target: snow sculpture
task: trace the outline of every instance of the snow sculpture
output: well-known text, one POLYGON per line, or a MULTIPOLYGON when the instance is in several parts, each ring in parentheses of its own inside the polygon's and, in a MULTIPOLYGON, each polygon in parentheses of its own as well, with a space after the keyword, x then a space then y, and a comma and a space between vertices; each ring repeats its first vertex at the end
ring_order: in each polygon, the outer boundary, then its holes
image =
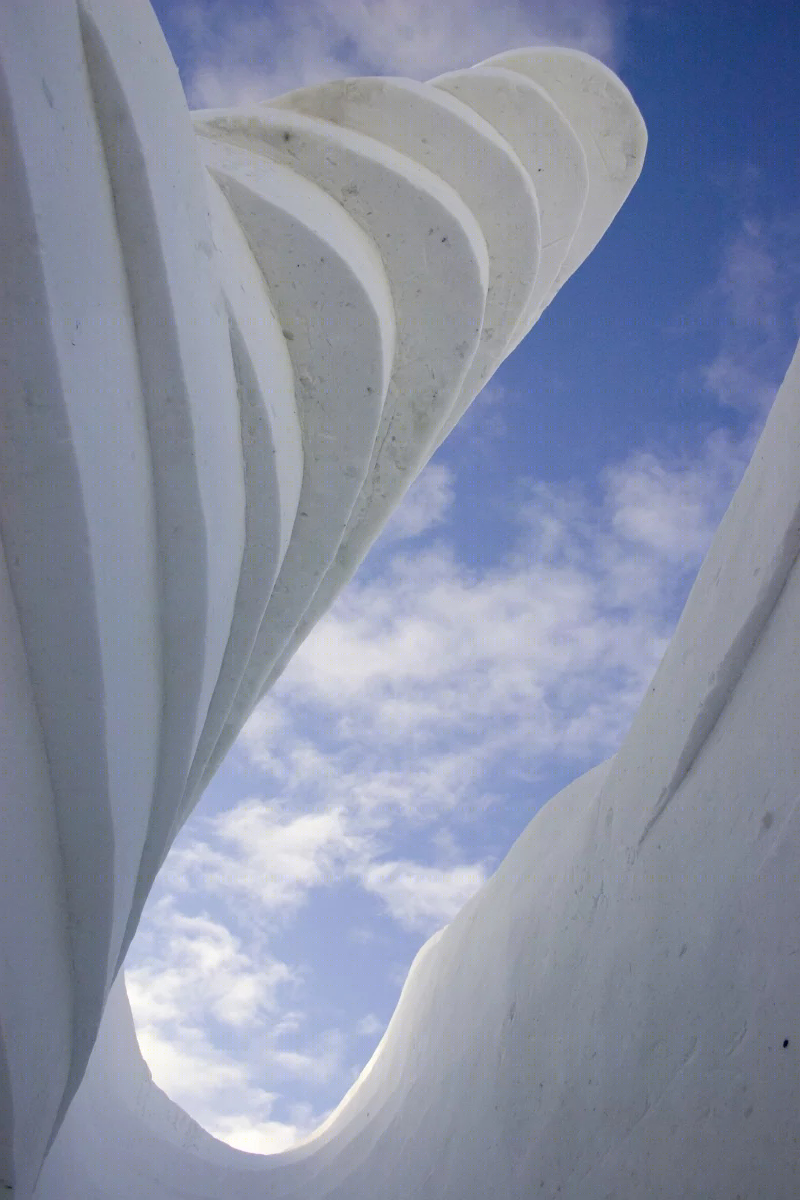
POLYGON ((582 54, 545 48, 515 51, 428 83, 362 78, 305 89, 252 108, 189 114, 165 43, 145 0, 11 0, 0 9, 2 435, 0 439, 0 738, 2 742, 0 872, 0 1180, 17 1198, 44 1200, 430 1197, 789 1196, 798 1193, 797 950, 798 754, 800 357, 796 358, 747 473, 698 578, 675 636, 620 754, 558 795, 535 819, 486 888, 418 956, 382 1045, 334 1114, 306 1145, 273 1158, 245 1155, 213 1140, 154 1087, 137 1048, 120 967, 149 889, 174 836, 247 715, 350 576, 417 471, 606 229, 639 173, 646 135, 631 96, 605 67, 582 54))

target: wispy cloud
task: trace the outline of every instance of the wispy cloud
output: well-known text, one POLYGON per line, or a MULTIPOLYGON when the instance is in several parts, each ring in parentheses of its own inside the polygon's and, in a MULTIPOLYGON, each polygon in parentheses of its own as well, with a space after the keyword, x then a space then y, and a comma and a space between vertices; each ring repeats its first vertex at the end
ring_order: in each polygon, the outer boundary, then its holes
POLYGON ((380 535, 379 546, 385 547, 392 543, 418 537, 441 525, 449 513, 454 497, 452 471, 442 464, 431 463, 414 482, 400 505, 392 515, 380 535))
POLYGON ((151 909, 140 935, 134 966, 126 970, 126 980, 141 1049, 157 1084, 176 1102, 186 1107, 208 1130, 245 1149, 276 1150, 301 1135, 302 1129, 269 1119, 277 1096, 262 1087, 263 1071, 249 1049, 254 1030, 261 1035, 269 1019, 276 1016, 279 992, 291 984, 294 975, 284 963, 260 955, 250 940, 246 948, 228 926, 203 914, 192 916, 180 911, 168 895, 151 909), (228 1038, 214 1032, 227 1029, 228 1038))
MULTIPOLYGON (((302 901, 311 888, 329 885, 342 875, 347 864, 366 853, 366 835, 354 832, 342 807, 311 812, 286 814, 276 805, 249 798, 221 815, 205 823, 204 836, 190 841, 171 854, 165 869, 165 881, 177 892, 200 892, 248 898, 256 903, 261 913, 279 913, 283 916, 302 901)), ((315 769, 325 769, 322 757, 314 763, 315 769)))
POLYGON ((341 1072, 344 1063, 345 1045, 343 1036, 339 1030, 329 1030, 324 1033, 305 1051, 285 1050, 275 1050, 272 1055, 272 1064, 277 1071, 300 1079, 307 1082, 327 1083, 341 1072))
MULTIPOLYGON (((293 909, 307 901, 312 890, 332 887, 349 879, 380 899, 391 917, 407 929, 428 935, 449 921, 486 879, 485 864, 452 862, 454 846, 435 842, 447 860, 438 865, 386 858, 391 823, 388 811, 365 813, 355 800, 348 810, 341 806, 306 813, 280 810, 277 805, 249 798, 220 816, 196 823, 195 834, 172 853, 160 884, 167 894, 154 918, 159 929, 157 962, 153 965, 153 944, 148 949, 151 957, 130 975, 138 1019, 149 1025, 175 1020, 182 1014, 186 987, 199 996, 197 985, 207 972, 214 981, 202 997, 208 1014, 230 1026, 242 1026, 267 1010, 274 1013, 276 989, 297 979, 284 964, 273 961, 257 969, 241 954, 240 943, 226 928, 205 916, 185 917, 176 904, 198 893, 235 909, 240 921, 251 919, 266 932, 284 924, 293 909)), ((272 1052, 272 1062, 290 1071, 313 1059, 318 1065, 307 1071, 309 1078, 327 1078, 333 1052, 330 1043, 324 1053, 272 1052)))
MULTIPOLYGON (((277 778, 284 794, 314 795, 315 774, 325 776, 327 796, 374 814, 380 806, 416 812, 458 806, 496 758, 513 753, 530 765, 542 756, 599 757, 614 748, 657 663, 689 583, 746 461, 742 445, 720 434, 709 437, 693 460, 637 454, 603 473, 599 500, 582 489, 527 484, 515 513, 517 540, 503 564, 478 575, 441 542, 408 553, 398 548, 382 575, 354 584, 304 644, 272 699, 295 732, 277 778), (310 727, 327 729, 325 744, 315 743, 315 753, 299 754, 297 732, 310 727), (352 774, 357 761, 365 777, 352 774)), ((252 729, 240 749, 257 762, 260 748, 252 729)))
POLYGON ((373 1037, 377 1034, 383 1032, 384 1024, 374 1013, 370 1013, 359 1021, 354 1029, 358 1035, 364 1037, 373 1037))
POLYGON ((457 439, 465 439, 475 447, 485 446, 488 440, 502 439, 507 433, 507 423, 504 413, 505 406, 512 400, 509 390, 495 378, 486 384, 456 425, 450 436, 457 439))
POLYGON ((797 299, 800 286, 800 219, 794 216, 766 219, 746 218, 726 246, 719 276, 706 299, 708 307, 725 315, 718 352, 702 371, 704 386, 720 403, 763 418, 773 398, 800 332, 800 306, 797 299))
POLYGON ((363 873, 362 882, 366 890, 380 896, 392 917, 402 925, 413 931, 429 935, 455 916, 485 881, 486 873, 481 863, 452 867, 426 867, 414 862, 396 861, 371 864, 363 873))
POLYGON ((557 6, 514 0, 502 0, 488 7, 476 7, 473 0, 313 0, 300 6, 281 0, 267 7, 252 2, 233 8, 221 0, 199 3, 187 0, 171 14, 185 54, 187 94, 192 107, 210 107, 264 99, 295 87, 353 74, 397 74, 423 79, 452 68, 467 66, 509 47, 541 42, 576 46, 614 64, 619 39, 618 18, 608 0, 570 0, 557 6))
POLYGON ((251 1110, 217 1117, 212 1125, 207 1127, 214 1136, 240 1150, 252 1153, 267 1154, 280 1152, 293 1146, 306 1137, 325 1119, 326 1113, 315 1114, 309 1105, 294 1106, 294 1121, 256 1120, 251 1110))
POLYGON ((291 1076, 312 1084, 341 1072, 344 1041, 338 1030, 327 1031, 303 1052, 290 1051, 280 1043, 302 1027, 302 1016, 286 1006, 300 979, 297 973, 270 955, 252 927, 244 939, 231 932, 231 910, 225 910, 225 922, 181 911, 168 886, 158 905, 152 906, 139 938, 133 965, 126 970, 126 982, 141 1049, 157 1085, 215 1135, 242 1149, 265 1153, 280 1150, 310 1132, 325 1116, 324 1110, 314 1111, 310 1105, 289 1107, 287 1121, 272 1118, 278 1094, 263 1087, 265 1077, 277 1084, 291 1076))
POLYGON ((137 1019, 147 1026, 180 1023, 190 1024, 200 1011, 233 1028, 242 1027, 275 1011, 277 989, 292 979, 292 973, 284 964, 273 960, 256 967, 252 957, 244 952, 241 942, 226 926, 204 914, 192 916, 180 911, 166 899, 151 920, 147 963, 128 973, 129 989, 136 1007, 137 1019))

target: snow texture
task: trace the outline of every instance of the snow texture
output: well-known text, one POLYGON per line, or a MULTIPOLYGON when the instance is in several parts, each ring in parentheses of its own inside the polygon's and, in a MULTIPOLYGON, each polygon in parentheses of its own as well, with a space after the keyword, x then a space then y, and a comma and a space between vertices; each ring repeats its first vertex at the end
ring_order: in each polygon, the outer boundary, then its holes
POLYGON ((120 968, 153 881, 177 832, 255 704, 347 581, 429 456, 607 228, 640 172, 647 137, 637 108, 616 76, 584 53, 547 48, 514 51, 432 82, 360 78, 308 88, 253 107, 188 114, 175 66, 146 0, 13 0, 0 7, 0 241, 2 248, 0 491, 0 812, 0 1183, 19 1200, 256 1200, 393 1200, 751 1196, 790 1197, 800 1190, 796 1001, 800 979, 796 893, 799 820, 800 356, 796 356, 748 470, 715 539, 657 675, 616 758, 579 779, 541 810, 488 883, 416 957, 392 1021, 368 1066, 324 1125, 301 1146, 266 1158, 215 1141, 155 1087, 139 1052, 120 968))

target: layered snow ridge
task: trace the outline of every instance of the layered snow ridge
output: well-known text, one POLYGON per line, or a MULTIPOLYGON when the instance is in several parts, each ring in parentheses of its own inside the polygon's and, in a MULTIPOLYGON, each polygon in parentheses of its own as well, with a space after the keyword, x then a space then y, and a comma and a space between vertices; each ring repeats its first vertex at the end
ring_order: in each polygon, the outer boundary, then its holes
POLYGON ((12 0, 0 6, 0 311, 0 1189, 21 1200, 405 1200, 761 1196, 779 1199, 800 1194, 797 860, 800 849, 800 574, 800 357, 796 357, 651 688, 618 755, 557 795, 536 817, 489 883, 416 958, 393 1019, 370 1064, 322 1128, 300 1147, 269 1157, 244 1154, 214 1140, 155 1087, 138 1050, 120 969, 152 884, 178 831, 252 710, 353 574, 403 494, 484 385, 601 238, 639 175, 647 137, 630 93, 604 65, 577 51, 547 47, 514 50, 428 82, 365 77, 322 84, 246 107, 189 113, 166 43, 146 0, 12 0))
POLYGON ((405 490, 487 380, 602 236, 638 176, 647 139, 638 109, 617 77, 585 54, 548 47, 515 50, 424 84, 396 78, 351 79, 300 90, 251 107, 189 114, 171 56, 146 0, 11 0, 0 7, 0 309, 0 1191, 21 1200, 469 1200, 790 1197, 800 1194, 797 862, 800 851, 800 351, 794 359, 747 472, 701 569, 671 644, 617 757, 574 782, 537 815, 490 881, 416 957, 393 1018, 370 1063, 326 1123, 298 1148, 268 1157, 241 1153, 213 1139, 155 1087, 139 1051, 120 969, 150 887, 177 832, 254 706, 346 583, 405 490))

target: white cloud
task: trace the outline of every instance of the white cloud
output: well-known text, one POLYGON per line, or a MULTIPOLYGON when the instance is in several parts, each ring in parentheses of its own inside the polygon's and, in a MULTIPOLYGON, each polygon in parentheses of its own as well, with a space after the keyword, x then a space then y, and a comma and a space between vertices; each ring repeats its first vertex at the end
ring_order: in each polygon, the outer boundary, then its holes
POLYGON ((307 1124, 297 1124, 275 1121, 258 1121, 253 1119, 252 1114, 245 1112, 217 1118, 208 1129, 212 1135, 240 1150, 251 1153, 264 1154, 278 1153, 291 1147, 310 1134, 324 1118, 324 1114, 319 1117, 314 1116, 307 1124))
POLYGON ((445 868, 431 867, 408 861, 373 863, 363 873, 363 885, 367 890, 380 896, 394 919, 407 928, 427 936, 435 932, 455 917, 463 906, 486 880, 486 873, 481 863, 445 868))
POLYGON ((800 219, 794 216, 767 220, 745 219, 725 247, 718 277, 707 298, 708 308, 725 314, 718 352, 702 370, 702 379, 707 391, 723 404, 763 418, 775 394, 800 333, 800 308, 796 299, 800 280, 800 219))
POLYGON ((383 1032, 386 1024, 373 1013, 369 1013, 357 1023, 355 1029, 356 1035, 364 1037, 371 1038, 378 1034, 383 1032))
POLYGON ((630 542, 642 546, 647 554, 660 556, 668 564, 699 563, 720 520, 725 503, 734 490, 750 456, 750 439, 735 441, 719 432, 708 438, 701 458, 664 460, 651 453, 635 454, 621 466, 612 468, 607 473, 614 531, 630 542))
POLYGON ((600 503, 575 490, 532 485, 516 516, 520 527, 516 545, 506 561, 479 577, 445 547, 424 548, 412 555, 396 552, 384 575, 352 586, 308 638, 273 695, 298 726, 310 711, 326 726, 336 746, 300 771, 290 762, 283 784, 305 790, 316 771, 327 778, 327 796, 375 811, 377 804, 430 808, 431 801, 446 808, 456 804, 494 756, 514 753, 531 763, 541 756, 599 757, 613 749, 654 670, 685 593, 746 460, 740 443, 712 436, 693 462, 638 454, 604 473, 600 503), (348 768, 356 756, 366 770, 361 781, 348 768))
POLYGON ((396 74, 425 79, 450 69, 470 65, 492 54, 511 47, 543 42, 575 46, 613 63, 616 55, 617 32, 612 6, 605 0, 570 0, 557 6, 514 0, 501 0, 489 7, 481 7, 472 0, 311 0, 301 6, 280 0, 265 10, 254 5, 234 10, 220 0, 187 0, 172 15, 188 60, 187 91, 192 107, 214 107, 264 99, 293 88, 351 74, 396 74))
POLYGON ((378 545, 384 548, 390 544, 417 537, 443 522, 448 514, 454 498, 452 472, 444 465, 432 463, 424 470, 413 484, 399 506, 392 515, 381 533, 378 545))
MULTIPOLYGON (((178 1103, 188 1107, 195 1113, 203 1109, 221 1093, 230 1088, 247 1090, 248 1074, 246 1066, 212 1045, 202 1031, 193 1027, 183 1026, 179 1029, 164 1029, 158 1025, 143 1022, 137 1001, 143 990, 134 984, 131 997, 140 1049, 152 1073, 155 1083, 178 1103)), ((130 977, 126 974, 130 991, 131 987, 130 977)))
POLYGON ((275 1050, 271 1057, 272 1065, 280 1072, 308 1082, 327 1083, 342 1071, 345 1046, 343 1036, 339 1030, 327 1030, 311 1045, 302 1051, 288 1050, 275 1050))
POLYGON ((256 901, 262 913, 271 911, 283 914, 301 903, 309 889, 332 883, 341 875, 344 863, 365 847, 365 837, 353 832, 341 808, 287 815, 276 805, 249 798, 208 823, 205 836, 186 842, 171 854, 165 868, 166 882, 177 890, 246 896, 256 901))
POLYGON ((780 273, 764 222, 745 219, 737 233, 725 248, 718 287, 723 296, 732 320, 738 324, 768 330, 774 329, 777 319, 777 311, 780 295, 780 273))
POLYGON ((272 1114, 278 1094, 263 1087, 267 1078, 274 1083, 291 1075, 310 1083, 327 1081, 342 1071, 343 1037, 339 1031, 329 1031, 298 1051, 289 1051, 280 1042, 301 1029, 304 1020, 298 1012, 283 1008, 287 990, 296 991, 300 975, 270 955, 251 927, 246 940, 231 933, 232 912, 225 909, 226 925, 205 915, 190 916, 180 910, 168 887, 159 904, 149 907, 125 975, 140 1047, 156 1084, 213 1134, 242 1149, 263 1152, 282 1149, 308 1134, 324 1116, 307 1105, 290 1112, 290 1121, 276 1121, 272 1114))
MULTIPOLYGON (((385 839, 391 821, 385 810, 370 822, 370 805, 363 806, 356 792, 348 812, 340 807, 290 815, 277 813, 274 805, 247 799, 220 816, 201 822, 195 834, 171 854, 162 883, 170 892, 155 915, 161 931, 161 955, 129 973, 137 1019, 145 1025, 177 1019, 183 1013, 186 988, 202 998, 209 1015, 232 1026, 248 1024, 259 1011, 276 1009, 275 995, 279 986, 297 979, 285 964, 274 962, 256 972, 242 954, 239 941, 226 928, 204 917, 186 917, 175 907, 182 894, 196 893, 218 898, 240 913, 272 914, 285 921, 288 911, 305 900, 312 889, 332 886, 346 879, 359 883, 368 892, 381 898, 393 919, 408 929, 429 933, 449 921, 486 878, 483 864, 453 862, 453 841, 446 848, 449 863, 441 866, 384 859, 385 839)), ((274 1050, 271 1061, 280 1068, 320 1080, 326 1079, 339 1052, 329 1038, 324 1047, 301 1052, 274 1050)), ((297 1028, 296 1013, 283 1016, 277 1032, 290 1032, 297 1028)), ((383 807, 392 809, 392 798, 383 792, 383 807)), ((346 775, 336 785, 340 791, 347 787, 346 775)))
POLYGON ((272 700, 272 695, 267 695, 250 716, 239 735, 240 743, 251 747, 251 756, 263 770, 280 771, 280 764, 273 753, 273 749, 279 742, 280 738, 286 727, 286 716, 281 706, 272 700))
POLYGON ((493 378, 484 386, 456 425, 450 436, 457 438, 465 438, 475 447, 485 446, 490 439, 499 439, 507 434, 507 423, 504 413, 506 405, 514 402, 509 390, 493 378))
POLYGON ((148 941, 140 943, 140 951, 147 951, 146 962, 127 972, 128 988, 138 1025, 152 1028, 171 1023, 190 1025, 200 1011, 233 1028, 242 1027, 275 1010, 278 988, 292 980, 293 974, 286 965, 274 959, 257 966, 229 928, 205 915, 191 916, 178 910, 169 898, 152 912, 148 941))

